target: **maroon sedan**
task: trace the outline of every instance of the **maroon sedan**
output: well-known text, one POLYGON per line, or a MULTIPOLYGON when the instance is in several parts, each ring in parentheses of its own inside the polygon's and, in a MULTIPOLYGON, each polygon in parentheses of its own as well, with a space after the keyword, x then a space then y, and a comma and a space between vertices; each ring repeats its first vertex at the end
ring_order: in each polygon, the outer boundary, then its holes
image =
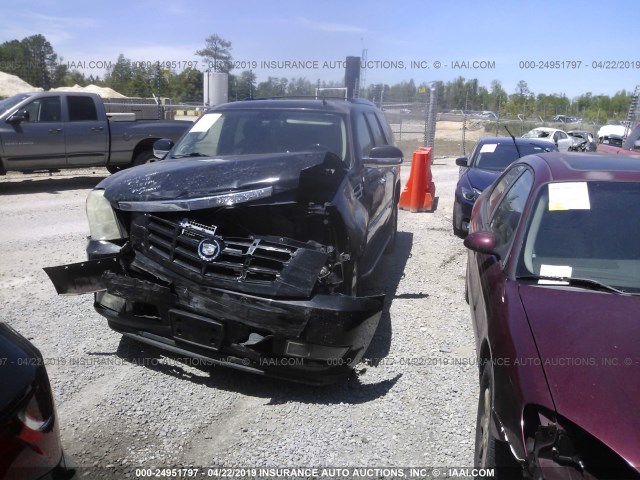
POLYGON ((640 479, 640 161, 636 158, 590 154, 549 153, 524 157, 510 166, 476 201, 465 246, 469 249, 466 290, 474 328, 480 371, 480 389, 476 433, 475 464, 479 467, 497 466, 497 478, 603 478, 640 479))

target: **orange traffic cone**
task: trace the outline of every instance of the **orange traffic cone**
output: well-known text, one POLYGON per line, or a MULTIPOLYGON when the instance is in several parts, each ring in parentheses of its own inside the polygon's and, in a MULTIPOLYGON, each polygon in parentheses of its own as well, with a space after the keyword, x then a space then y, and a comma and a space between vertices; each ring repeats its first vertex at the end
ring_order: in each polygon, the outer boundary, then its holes
POLYGON ((399 208, 413 212, 432 211, 435 195, 435 185, 432 179, 431 164, 432 147, 420 147, 413 153, 412 160, 412 164, 408 182, 401 193, 399 201, 399 208))

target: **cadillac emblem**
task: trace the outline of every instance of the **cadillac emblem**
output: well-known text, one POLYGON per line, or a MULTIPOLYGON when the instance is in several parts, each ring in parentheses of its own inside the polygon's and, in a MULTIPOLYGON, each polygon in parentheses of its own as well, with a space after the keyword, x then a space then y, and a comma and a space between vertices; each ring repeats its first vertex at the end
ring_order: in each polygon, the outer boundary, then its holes
POLYGON ((219 257, 222 252, 224 248, 222 241, 217 238, 206 238, 201 240, 199 244, 197 249, 198 255, 201 259, 207 262, 211 262, 215 260, 219 257))

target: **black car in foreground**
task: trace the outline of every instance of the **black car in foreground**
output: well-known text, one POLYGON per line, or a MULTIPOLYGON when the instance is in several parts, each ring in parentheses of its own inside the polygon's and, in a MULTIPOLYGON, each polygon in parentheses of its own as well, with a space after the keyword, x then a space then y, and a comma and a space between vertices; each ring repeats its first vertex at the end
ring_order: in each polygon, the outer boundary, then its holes
POLYGON ((88 250, 89 262, 46 269, 60 294, 96 292, 95 307, 113 329, 147 343, 178 353, 249 371, 313 383, 326 383, 345 373, 362 358, 376 330, 383 305, 383 296, 365 297, 357 295, 361 279, 372 273, 383 252, 392 250, 396 236, 402 152, 394 146, 391 131, 381 111, 365 100, 279 100, 243 101, 219 106, 208 111, 174 147, 170 141, 158 141, 156 150, 171 149, 164 160, 123 171, 102 181, 88 197, 87 208, 91 234, 88 250))
POLYGON ((53 398, 43 358, 35 346, 5 323, 0 323, 0 479, 7 480, 56 479, 61 480, 75 478, 75 471, 62 450, 53 398))
POLYGON ((519 158, 530 154, 557 151, 557 147, 550 141, 528 138, 492 137, 480 139, 474 148, 469 158, 463 157, 456 159, 456 164, 462 167, 459 180, 456 186, 452 220, 454 235, 464 238, 467 234, 473 206, 477 198, 501 173, 507 166, 519 158))

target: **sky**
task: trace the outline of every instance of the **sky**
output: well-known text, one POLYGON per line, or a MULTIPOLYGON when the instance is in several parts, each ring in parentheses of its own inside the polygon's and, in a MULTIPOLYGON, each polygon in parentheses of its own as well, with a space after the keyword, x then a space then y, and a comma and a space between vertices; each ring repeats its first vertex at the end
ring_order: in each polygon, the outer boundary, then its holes
POLYGON ((203 71, 208 67, 194 52, 203 48, 207 37, 216 34, 232 43, 232 55, 237 67, 232 73, 253 69, 260 82, 269 76, 342 81, 344 76, 343 62, 347 56, 362 56, 366 49, 367 68, 362 83, 393 83, 413 79, 415 83, 477 78, 480 84, 489 88, 492 80, 499 80, 507 93, 514 93, 518 82, 523 79, 533 93, 564 94, 571 98, 586 93, 611 95, 620 90, 633 90, 640 81, 640 54, 636 45, 640 39, 636 16, 624 12, 637 12, 636 2, 626 0, 566 2, 516 0, 394 1, 361 0, 312 2, 307 0, 252 0, 234 1, 173 0, 166 2, 139 0, 101 2, 36 0, 4 1, 0 4, 0 16, 4 19, 0 34, 0 43, 41 33, 70 67, 83 73, 104 76, 104 66, 115 63, 120 53, 133 61, 164 62, 169 66, 197 65, 203 71))

